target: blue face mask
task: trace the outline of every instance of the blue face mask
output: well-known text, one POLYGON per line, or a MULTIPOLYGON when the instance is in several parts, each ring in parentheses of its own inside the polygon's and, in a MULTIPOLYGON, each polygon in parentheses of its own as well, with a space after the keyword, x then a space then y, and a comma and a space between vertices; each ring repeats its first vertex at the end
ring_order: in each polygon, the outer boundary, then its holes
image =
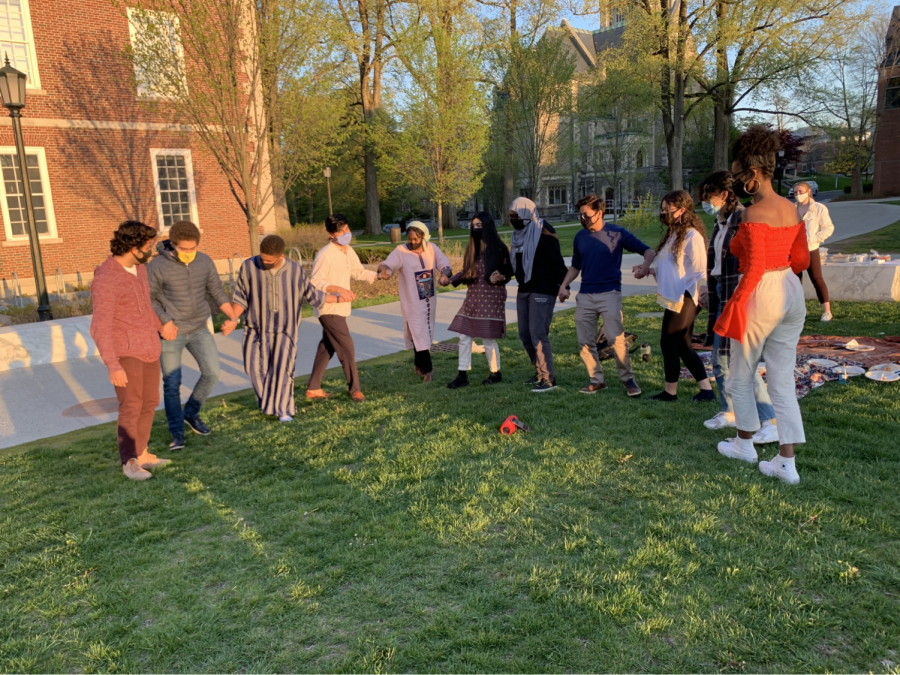
POLYGON ((723 206, 715 206, 708 202, 704 201, 702 204, 702 208, 704 212, 711 216, 716 216, 723 206))
POLYGON ((336 243, 342 246, 346 246, 350 244, 352 240, 352 232, 346 232, 346 233, 336 238, 336 243))

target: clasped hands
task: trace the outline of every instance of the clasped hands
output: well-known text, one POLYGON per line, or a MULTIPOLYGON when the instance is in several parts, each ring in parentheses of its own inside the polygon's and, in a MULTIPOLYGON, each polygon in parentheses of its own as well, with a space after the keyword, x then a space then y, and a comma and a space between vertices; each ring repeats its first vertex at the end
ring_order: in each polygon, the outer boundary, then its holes
POLYGON ((650 267, 647 263, 636 265, 631 269, 636 279, 642 279, 646 277, 651 275, 655 278, 656 274, 656 270, 650 267))

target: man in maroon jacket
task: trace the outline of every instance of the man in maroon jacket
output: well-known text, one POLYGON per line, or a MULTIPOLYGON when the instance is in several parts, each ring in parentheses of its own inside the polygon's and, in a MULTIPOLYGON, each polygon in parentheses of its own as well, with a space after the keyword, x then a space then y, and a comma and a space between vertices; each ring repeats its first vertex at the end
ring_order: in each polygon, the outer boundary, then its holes
POLYGON ((112 255, 96 270, 91 286, 93 309, 91 335, 109 372, 119 402, 117 439, 124 475, 133 480, 144 480, 152 477, 147 469, 167 464, 170 460, 158 458, 147 450, 155 410, 159 402, 160 358, 161 349, 159 335, 168 340, 175 338, 177 329, 172 326, 164 329, 152 306, 147 274, 144 266, 152 257, 152 245, 157 236, 155 229, 136 221, 126 221, 119 226, 110 242, 112 255))

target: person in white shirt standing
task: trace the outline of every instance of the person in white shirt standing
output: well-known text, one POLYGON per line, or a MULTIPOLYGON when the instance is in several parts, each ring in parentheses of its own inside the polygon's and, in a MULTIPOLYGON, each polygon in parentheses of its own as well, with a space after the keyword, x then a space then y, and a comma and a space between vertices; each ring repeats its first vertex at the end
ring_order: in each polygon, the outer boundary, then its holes
MULTIPOLYGON (((818 299, 824 310, 820 321, 827 322, 833 319, 828 289, 823 278, 821 260, 818 249, 834 232, 834 227, 827 207, 814 201, 809 184, 801 181, 794 186, 794 193, 798 207, 798 211, 806 225, 807 240, 810 253, 810 264, 808 270, 811 282, 815 290, 818 299)), ((798 276, 802 279, 802 271, 798 276)))
MULTIPOLYGON (((360 402, 366 400, 361 390, 355 359, 355 349, 346 320, 351 312, 351 304, 347 302, 322 305, 314 310, 324 332, 318 347, 306 394, 307 399, 321 399, 333 396, 320 388, 326 368, 336 352, 343 368, 352 400, 360 402)), ((339 214, 333 214, 326 219, 325 226, 329 236, 329 243, 318 252, 315 258, 311 275, 311 283, 317 288, 327 293, 340 294, 350 287, 350 279, 374 283, 377 278, 377 272, 365 269, 351 244, 352 236, 346 218, 339 214)))
MULTIPOLYGON (((665 390, 650 398, 661 401, 676 401, 681 362, 688 368, 701 390, 693 397, 693 401, 716 401, 716 396, 712 389, 704 364, 692 346, 693 324, 699 312, 700 297, 707 295, 707 249, 704 225, 693 209, 693 199, 685 190, 676 190, 665 195, 660 205, 660 221, 667 228, 656 250, 657 269, 649 271, 655 276, 658 286, 657 302, 665 309, 662 325, 661 348, 664 362, 665 390)), ((635 276, 641 278, 639 271, 635 276)))

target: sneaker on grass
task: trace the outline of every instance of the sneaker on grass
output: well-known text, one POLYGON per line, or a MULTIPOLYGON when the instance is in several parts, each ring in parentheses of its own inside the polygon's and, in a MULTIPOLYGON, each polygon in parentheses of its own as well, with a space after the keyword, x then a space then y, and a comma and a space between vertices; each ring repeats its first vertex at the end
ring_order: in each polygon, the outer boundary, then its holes
POLYGON ((586 394, 594 394, 601 390, 605 389, 607 386, 605 382, 601 382, 599 383, 590 383, 583 388, 579 389, 579 393, 586 394))
POLYGON ((712 418, 703 423, 706 428, 711 429, 718 429, 735 427, 735 417, 733 412, 719 412, 712 418))
POLYGON ((531 391, 534 393, 541 393, 553 390, 556 388, 556 384, 551 382, 541 381, 534 386, 531 391))
POLYGON ((185 417, 185 422, 194 433, 201 435, 209 435, 211 432, 209 427, 198 417, 185 417))
POLYGON ((758 460, 758 456, 754 446, 750 439, 742 439, 737 437, 724 440, 718 444, 718 452, 724 456, 730 458, 738 459, 750 463, 756 463, 758 460))
POLYGON ((185 448, 185 438, 183 433, 176 433, 172 435, 172 439, 169 445, 169 450, 179 450, 185 448))
POLYGON ((289 423, 293 421, 293 420, 292 416, 288 415, 283 415, 285 416, 280 416, 279 419, 282 423, 289 423))
POLYGON ((140 481, 148 479, 152 477, 151 473, 140 466, 137 458, 130 458, 126 464, 122 465, 123 474, 130 480, 140 481))
POLYGON ((770 420, 766 420, 762 424, 760 429, 753 435, 752 440, 753 444, 764 444, 778 442, 778 430, 776 425, 770 420))
POLYGON ((768 461, 761 461, 758 466, 761 473, 767 476, 776 477, 788 484, 797 484, 801 481, 799 475, 796 469, 794 457, 788 458, 781 457, 780 454, 768 461))

